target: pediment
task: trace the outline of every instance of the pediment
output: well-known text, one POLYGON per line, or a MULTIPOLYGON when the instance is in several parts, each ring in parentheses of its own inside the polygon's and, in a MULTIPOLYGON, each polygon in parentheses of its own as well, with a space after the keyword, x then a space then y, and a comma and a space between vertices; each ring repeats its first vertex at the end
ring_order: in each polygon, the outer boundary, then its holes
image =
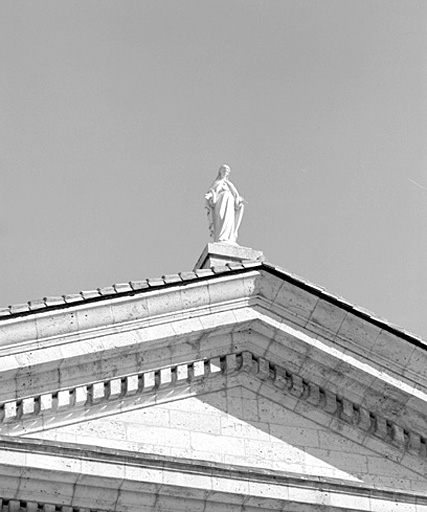
POLYGON ((336 478, 358 479, 358 473, 348 461, 359 461, 365 469, 369 461, 387 465, 390 476, 394 467, 400 467, 400 474, 414 471, 418 479, 427 476, 423 438, 415 433, 407 433, 399 426, 307 380, 249 352, 242 352, 117 379, 109 380, 45 396, 38 404, 21 403, 21 415, 7 416, 2 427, 2 435, 67 443, 79 442, 92 446, 189 458, 198 442, 200 459, 239 465, 239 460, 230 456, 238 445, 244 451, 246 466, 262 467, 275 470, 303 472, 312 467, 322 472, 329 468, 336 478), (261 442, 259 456, 247 457, 245 444, 246 434, 261 442), (285 451, 295 453, 296 466, 283 466, 272 452, 277 453, 286 461, 285 451), (339 446, 348 448, 347 462, 332 464, 340 451, 339 446), (222 447, 228 440, 230 447, 218 452, 200 449, 202 445, 213 446, 214 441, 222 447), (235 434, 227 435, 227 428, 231 433, 235 428, 235 434), (327 448, 327 438, 332 444, 327 448))
POLYGON ((92 509, 90 498, 97 488, 97 510, 130 511, 145 503, 145 509, 188 510, 186 502, 209 503, 216 512, 235 502, 233 511, 248 510, 381 510, 397 501, 409 504, 417 492, 417 503, 427 507, 426 456, 427 437, 425 345, 355 312, 322 292, 262 266, 196 275, 190 281, 165 279, 162 286, 150 281, 146 288, 93 298, 3 320, 0 329, 0 384, 3 392, 0 408, 0 479, 11 496, 43 500, 45 491, 56 504, 54 481, 68 482, 59 500, 92 509), (26 489, 26 474, 39 486, 26 489))
POLYGON ((285 400, 259 386, 260 382, 246 375, 243 379, 229 379, 230 387, 206 392, 190 397, 167 401, 146 407, 56 427, 48 427, 45 431, 24 435, 23 437, 72 446, 80 446, 111 450, 117 453, 133 452, 167 457, 176 460, 191 460, 207 463, 218 463, 237 468, 274 471, 304 477, 319 477, 390 489, 401 488, 403 479, 408 489, 423 482, 427 483, 424 465, 405 467, 401 464, 402 454, 390 447, 383 450, 373 443, 365 443, 360 434, 345 432, 319 421, 319 415, 297 406, 293 400, 285 400))
POLYGON ((425 368, 427 360, 425 343, 400 333, 393 333, 378 322, 374 323, 346 304, 340 303, 326 294, 266 265, 225 271, 211 270, 196 274, 189 280, 183 275, 176 279, 150 280, 144 288, 108 295, 89 296, 82 302, 73 302, 2 319, 0 323, 0 380, 3 404, 16 402, 19 416, 20 403, 26 400, 99 382, 199 360, 247 351, 281 366, 309 381, 398 424, 407 432, 427 432, 427 382, 425 368))

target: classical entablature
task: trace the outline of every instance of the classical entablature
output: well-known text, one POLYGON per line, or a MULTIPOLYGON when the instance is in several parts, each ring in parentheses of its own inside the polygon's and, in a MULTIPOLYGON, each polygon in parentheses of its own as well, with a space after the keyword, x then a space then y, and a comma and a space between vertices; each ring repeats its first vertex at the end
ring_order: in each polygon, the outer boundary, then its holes
POLYGON ((427 345, 421 340, 277 267, 261 261, 245 261, 220 266, 41 301, 4 310, 0 322, 0 490, 9 511, 21 508, 72 511, 68 508, 98 510, 288 510, 292 511, 331 510, 384 510, 427 511, 427 345))

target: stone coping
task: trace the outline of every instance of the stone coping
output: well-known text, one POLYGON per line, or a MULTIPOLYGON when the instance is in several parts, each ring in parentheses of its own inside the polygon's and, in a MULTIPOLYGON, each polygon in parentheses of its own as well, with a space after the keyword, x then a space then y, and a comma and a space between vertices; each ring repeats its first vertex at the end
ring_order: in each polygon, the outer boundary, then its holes
POLYGON ((240 263, 230 263, 224 266, 219 266, 208 269, 199 269, 192 271, 166 275, 156 278, 150 278, 140 281, 131 281, 127 283, 121 283, 110 286, 68 295, 49 297, 20 304, 11 305, 6 308, 0 308, 0 322, 10 319, 27 316, 83 304, 97 302, 118 297, 131 296, 157 289, 175 286, 182 286, 187 284, 232 274, 243 274, 252 270, 265 271, 278 277, 356 316, 409 342, 427 351, 427 343, 419 336, 415 335, 361 307, 353 305, 340 296, 332 294, 322 287, 315 285, 307 280, 280 267, 267 262, 244 261, 240 263))

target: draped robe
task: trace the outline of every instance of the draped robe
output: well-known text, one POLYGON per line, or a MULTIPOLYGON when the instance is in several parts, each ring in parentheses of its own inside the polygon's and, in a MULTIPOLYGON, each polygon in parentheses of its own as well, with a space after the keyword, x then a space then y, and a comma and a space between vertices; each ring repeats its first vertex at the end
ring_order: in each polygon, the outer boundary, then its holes
POLYGON ((233 184, 226 179, 222 178, 215 181, 206 195, 209 224, 211 235, 215 242, 224 242, 233 244, 237 243, 238 230, 244 210, 243 199, 238 194, 236 189, 233 184))

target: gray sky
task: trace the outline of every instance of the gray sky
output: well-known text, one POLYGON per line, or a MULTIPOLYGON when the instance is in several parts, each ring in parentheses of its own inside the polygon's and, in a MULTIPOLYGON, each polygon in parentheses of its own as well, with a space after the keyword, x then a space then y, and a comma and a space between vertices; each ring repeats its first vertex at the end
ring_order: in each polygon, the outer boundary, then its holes
POLYGON ((427 192, 411 181, 427 187, 426 126, 427 103, 426 44, 427 2, 414 0, 167 0, 43 0, 33 1, 0 0, 0 177, 0 305, 9 304, 191 269, 209 238, 203 196, 224 161, 232 166, 231 178, 248 202, 240 233, 239 244, 263 250, 269 260, 427 338, 427 192))

